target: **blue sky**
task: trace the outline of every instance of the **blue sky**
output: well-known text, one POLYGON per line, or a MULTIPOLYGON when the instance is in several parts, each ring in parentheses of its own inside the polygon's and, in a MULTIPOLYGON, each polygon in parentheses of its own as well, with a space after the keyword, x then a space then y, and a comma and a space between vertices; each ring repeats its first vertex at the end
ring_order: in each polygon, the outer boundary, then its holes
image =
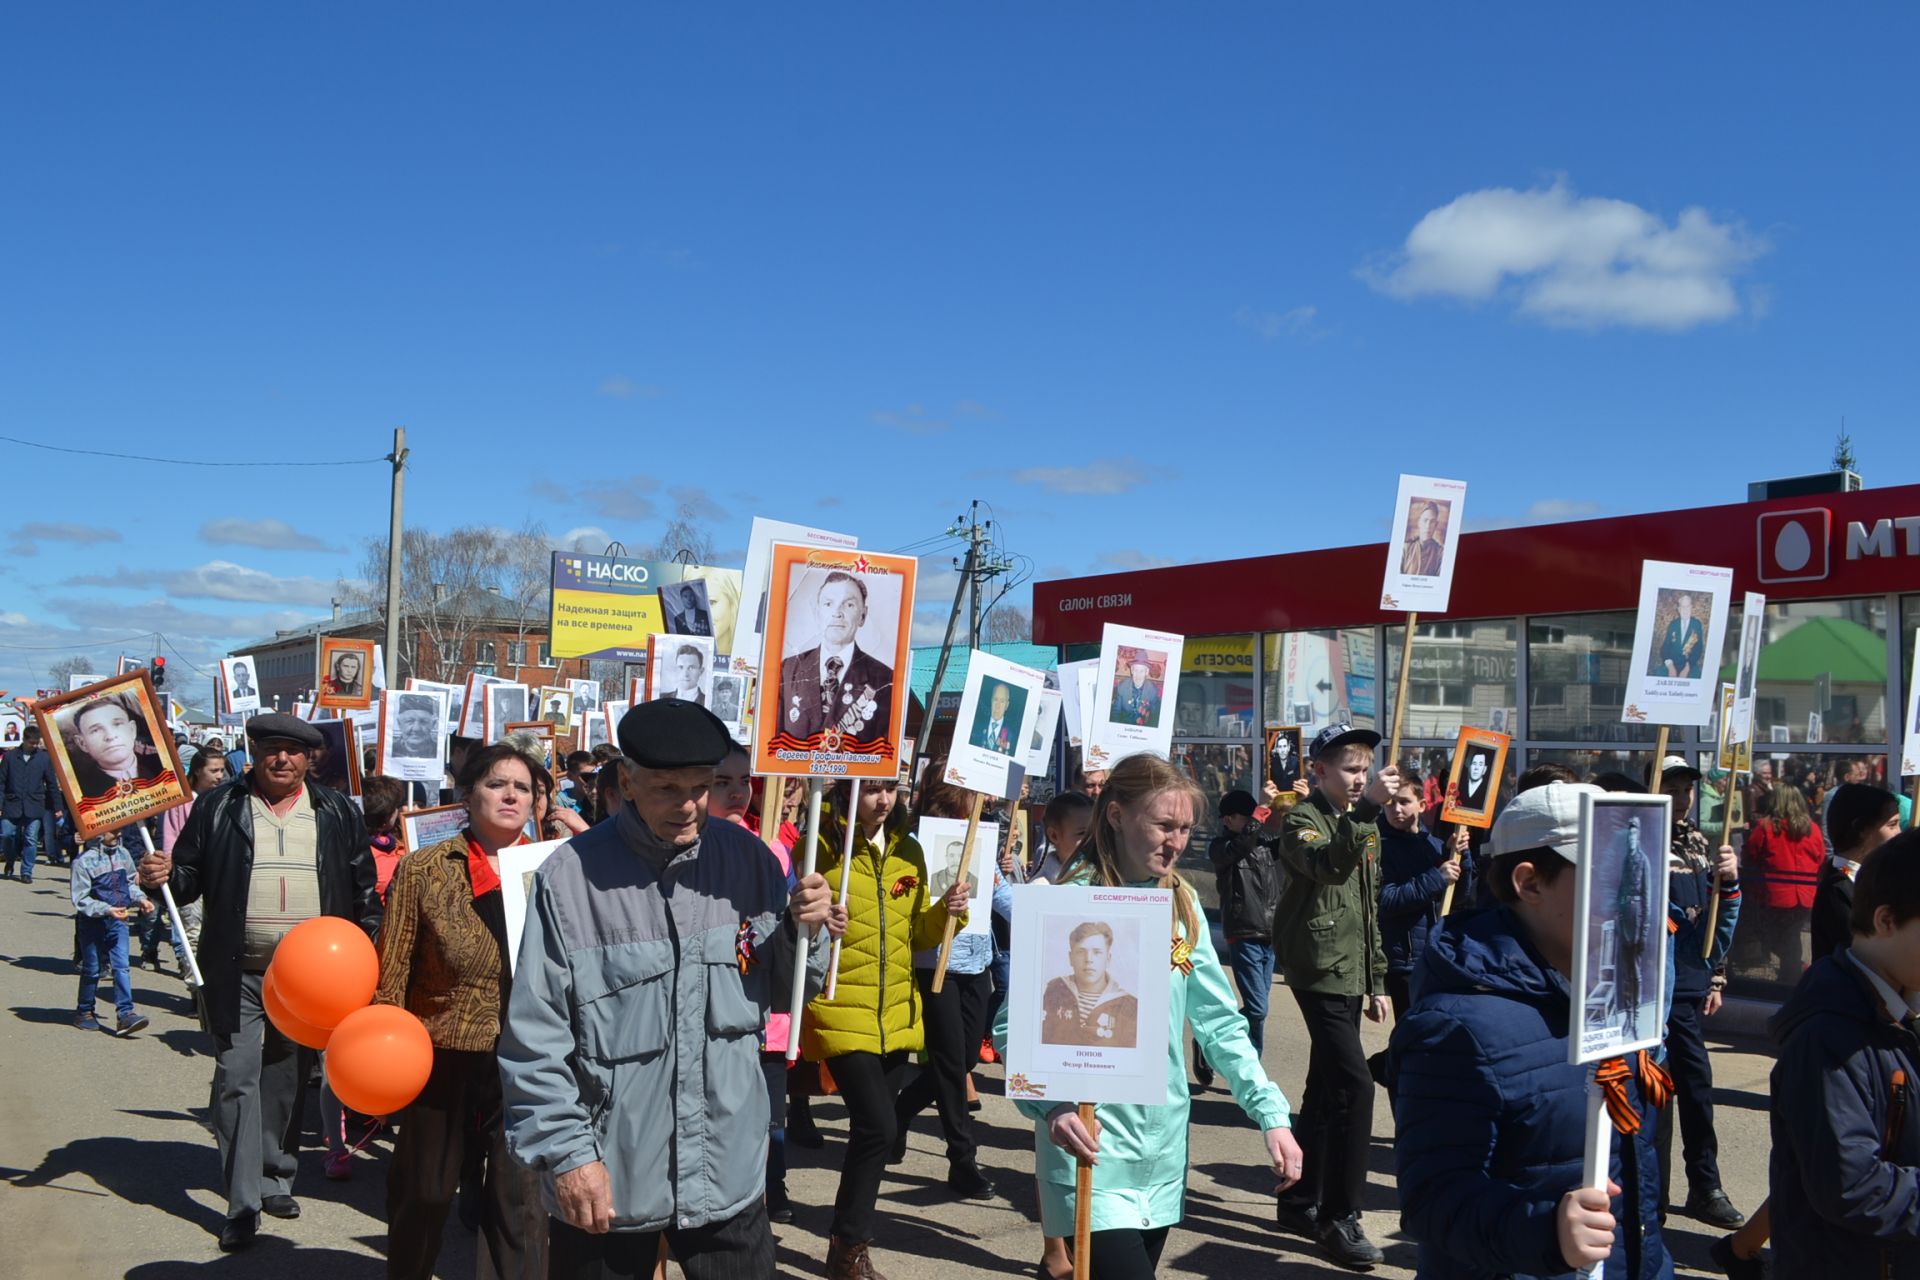
MULTIPOLYGON (((542 523, 557 536, 649 542, 678 501, 694 503, 723 549, 741 549, 752 514, 815 522, 889 549, 934 535, 974 497, 993 504, 1005 544, 1046 576, 1327 546, 1382 537, 1399 470, 1468 479, 1472 523, 1512 523, 1740 500, 1747 480, 1821 469, 1843 414, 1870 484, 1910 482, 1915 198, 1908 63, 1920 22, 1906 7, 1598 9, 1104 5, 568 6, 557 18, 507 6, 14 6, 1 22, 0 433, 49 444, 188 458, 377 458, 396 424, 410 430, 409 523, 542 523)), ((0 529, 0 688, 32 689, 50 660, 158 629, 188 662, 316 612, 387 518, 385 468, 225 471, 83 460, 0 443, 15 518, 0 529)), ((944 604, 952 580, 929 574, 921 599, 944 604)))

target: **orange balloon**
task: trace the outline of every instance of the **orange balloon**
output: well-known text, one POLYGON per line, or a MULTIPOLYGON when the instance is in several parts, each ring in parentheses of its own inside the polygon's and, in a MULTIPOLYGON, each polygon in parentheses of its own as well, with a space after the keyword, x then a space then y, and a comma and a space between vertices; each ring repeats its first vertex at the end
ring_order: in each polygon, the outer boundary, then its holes
POLYGON ((283 1008, 297 1020, 314 1028, 333 1029, 350 1013, 369 1005, 378 982, 378 957, 372 942, 356 924, 336 917, 322 916, 303 921, 288 932, 276 947, 271 965, 283 1008))
POLYGON ((283 1036, 299 1045, 314 1049, 325 1049, 331 1034, 330 1030, 314 1027, 294 1017, 286 1010, 278 989, 271 964, 263 979, 262 1003, 268 1019, 283 1036))
POLYGON ((327 1045, 326 1073, 336 1098, 353 1110, 369 1116, 388 1116, 403 1110, 425 1087, 433 1065, 433 1045, 424 1024, 414 1014, 393 1005, 371 1005, 348 1014, 334 1031, 327 1045))

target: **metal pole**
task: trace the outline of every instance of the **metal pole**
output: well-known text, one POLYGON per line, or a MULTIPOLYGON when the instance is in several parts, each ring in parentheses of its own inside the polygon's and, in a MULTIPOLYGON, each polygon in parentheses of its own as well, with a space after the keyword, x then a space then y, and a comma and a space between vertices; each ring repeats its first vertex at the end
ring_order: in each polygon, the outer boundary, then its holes
POLYGON ((979 562, 978 549, 981 539, 981 533, 978 515, 978 500, 972 503, 969 557, 967 579, 969 595, 969 648, 978 649, 980 642, 980 618, 979 579, 982 567, 979 562))
POLYGON ((388 574, 384 636, 384 650, 387 688, 399 688, 401 683, 399 633, 402 568, 402 517, 404 468, 408 457, 405 428, 395 428, 393 453, 387 458, 392 464, 388 574))

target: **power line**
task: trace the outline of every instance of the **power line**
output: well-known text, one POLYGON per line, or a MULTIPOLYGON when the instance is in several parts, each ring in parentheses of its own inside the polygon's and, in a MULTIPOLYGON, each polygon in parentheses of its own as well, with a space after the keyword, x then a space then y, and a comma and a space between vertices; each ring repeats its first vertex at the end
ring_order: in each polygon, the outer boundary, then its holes
POLYGON ((24 646, 0 645, 0 651, 27 652, 45 652, 64 651, 70 653, 84 653, 130 645, 154 633, 144 632, 137 635, 114 641, 95 644, 66 644, 43 646, 24 646))
POLYGON ((389 457, 332 461, 275 461, 231 460, 215 461, 168 458, 56 446, 0 434, 0 441, 51 452, 171 465, 224 468, 341 467, 391 462, 389 457))

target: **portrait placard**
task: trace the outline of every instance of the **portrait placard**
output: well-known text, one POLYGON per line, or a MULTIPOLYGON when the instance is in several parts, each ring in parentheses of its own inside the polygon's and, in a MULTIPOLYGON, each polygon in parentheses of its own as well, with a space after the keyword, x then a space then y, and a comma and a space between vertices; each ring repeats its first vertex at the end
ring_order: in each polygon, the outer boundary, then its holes
POLYGON ((515 967, 536 873, 543 864, 565 841, 550 841, 509 846, 500 850, 499 874, 501 879, 502 901, 507 943, 505 957, 510 973, 515 967))
POLYGON ((1062 718, 1063 691, 1043 688, 1036 694, 1036 708, 1025 751, 1021 763, 1027 774, 1044 776, 1050 773, 1056 735, 1062 718))
POLYGON ((627 701, 630 707, 641 703, 647 700, 646 693, 651 662, 650 643, 649 650, 643 654, 642 674, 628 677, 626 682, 627 686, 627 701))
POLYGON ((465 828, 468 818, 465 806, 457 803, 432 807, 402 810, 400 817, 403 843, 408 854, 416 853, 460 834, 465 828))
POLYGON ((147 668, 108 677, 76 690, 35 704, 33 709, 50 762, 80 840, 157 815, 190 799, 175 744, 147 668))
POLYGON ((666 634, 712 637, 713 631, 707 584, 704 580, 695 579, 660 586, 658 592, 666 634))
POLYGON ((1752 736, 1737 742, 1732 736, 1737 730, 1737 686, 1732 682, 1723 682, 1720 691, 1720 708, 1715 722, 1716 745, 1715 766, 1722 772, 1730 771, 1736 774, 1750 774, 1752 770, 1752 736))
POLYGON ((76 691, 87 688, 101 678, 90 672, 74 672, 69 674, 68 692, 76 691))
POLYGON ((314 752, 308 775, 311 780, 351 796, 362 795, 361 753, 353 722, 346 719, 330 718, 311 722, 322 736, 322 746, 314 752))
POLYGON ((138 658, 122 654, 117 657, 116 674, 128 674, 140 668, 142 664, 138 658))
POLYGON ((1769 727, 1769 742, 1776 744, 1786 744, 1791 742, 1790 727, 1786 725, 1777 724, 1769 727))
POLYGON ((292 704, 292 714, 298 719, 311 722, 316 718, 317 708, 313 702, 297 701, 292 704))
POLYGON ((254 659, 250 657, 237 657, 219 660, 220 695, 227 711, 242 714, 261 710, 262 704, 254 659))
POLYGON ((1706 726, 1713 720, 1718 689, 1718 656, 1723 650, 1733 576, 1731 569, 1645 560, 1642 573, 1634 646, 1628 665, 1626 695, 1623 701, 1622 722, 1706 726))
POLYGON ((1090 735, 1084 755, 1086 769, 1109 769, 1128 756, 1145 752, 1166 757, 1170 756, 1184 644, 1180 635, 1109 623, 1104 625, 1090 735))
POLYGON ((1084 752, 1090 725, 1091 698, 1087 695, 1097 682, 1100 662, 1096 658, 1058 664, 1057 675, 1061 696, 1062 716, 1070 748, 1084 752))
POLYGON ((1459 730, 1440 816, 1441 821, 1466 827, 1486 829, 1492 825, 1511 741, 1506 734, 1469 726, 1459 730))
POLYGON ((9 750, 22 744, 27 718, 16 710, 0 711, 0 750, 9 750))
POLYGON ((570 734, 573 729, 572 709, 573 696, 570 688, 559 686, 542 686, 538 691, 537 718, 552 725, 556 734, 570 734))
POLYGON ((339 713, 339 718, 344 719, 353 725, 358 742, 363 752, 369 748, 378 749, 379 740, 380 712, 377 705, 364 710, 350 710, 339 713))
POLYGON ((571 696, 571 722, 577 726, 600 709, 603 695, 600 682, 592 679, 570 679, 566 683, 571 696))
POLYGON ((374 689, 375 645, 373 641, 336 637, 320 637, 318 645, 315 706, 320 709, 339 711, 354 709, 365 710, 372 706, 374 689))
POLYGON ((1447 611, 1459 537, 1464 527, 1465 482, 1404 474, 1400 476, 1388 550, 1380 607, 1385 611, 1437 613, 1447 611))
POLYGON ((439 691, 386 690, 381 691, 378 702, 377 741, 378 747, 376 771, 383 775, 410 781, 439 783, 444 779, 447 738, 445 699, 439 691))
POLYGON ((747 740, 747 710, 751 677, 743 673, 726 670, 729 664, 723 659, 716 658, 714 671, 711 677, 711 695, 710 710, 725 723, 732 738, 744 744, 747 740))
POLYGON ((1907 777, 1920 775, 1920 631, 1915 635, 1915 656, 1907 692, 1908 696, 1902 754, 1901 775, 1907 777))
POLYGON ((1663 1009, 1668 935, 1668 853, 1671 801, 1667 796, 1581 793, 1573 958, 1576 1024, 1569 1038, 1569 1061, 1577 1066, 1658 1046, 1665 1036, 1663 1009))
POLYGON ((1007 794, 1009 767, 1026 748, 1045 673, 978 649, 972 651, 947 763, 945 782, 996 797, 1007 794))
MULTIPOLYGON (((929 900, 944 896, 959 876, 968 823, 965 819, 921 818, 914 834, 926 858, 929 900)), ((992 890, 1000 841, 1000 824, 982 821, 977 827, 969 874, 972 888, 967 924, 957 932, 961 935, 985 935, 991 933, 992 890)))
POLYGON ((462 694, 460 723, 457 732, 461 737, 474 738, 486 737, 486 741, 492 741, 486 730, 486 705, 484 689, 493 684, 510 683, 504 678, 473 673, 467 677, 462 694))
POLYGON ((592 751, 595 747, 609 742, 610 738, 608 720, 603 708, 582 714, 577 745, 578 750, 592 751))
POLYGON ((507 723, 504 727, 505 731, 501 740, 509 742, 538 761, 552 774, 555 770, 555 726, 551 721, 540 720, 536 721, 507 723))
POLYGON ((1014 887, 1006 1073, 1008 1098, 1058 1102, 1158 1105, 1168 1102, 1169 1006, 1174 939, 1171 890, 1083 886, 1029 885, 1014 887))
POLYGON ((1293 791, 1294 785, 1306 777, 1302 725, 1268 726, 1265 733, 1265 745, 1267 760, 1267 777, 1281 793, 1269 803, 1282 810, 1290 809, 1300 799, 1293 791))
POLYGON ((1822 711, 1809 711, 1806 741, 1811 744, 1823 743, 1824 739, 1824 717, 1822 711))
POLYGON ((895 676, 910 672, 910 633, 918 561, 914 557, 778 542, 771 546, 768 619, 763 656, 769 676, 777 654, 778 678, 760 678, 755 689, 754 772, 767 775, 897 778, 908 698, 895 676))
POLYGON ((405 687, 410 691, 426 691, 440 694, 447 712, 447 733, 450 737, 458 735, 464 710, 464 684, 423 680, 409 676, 405 687))
POLYGON ((1757 677, 1757 666, 1762 646, 1766 613, 1766 597, 1760 593, 1746 592, 1743 601, 1741 641, 1736 662, 1734 716, 1731 737, 1734 742, 1750 743, 1752 738, 1752 717, 1757 677))
POLYGON ((675 699, 691 701, 711 709, 715 656, 715 641, 710 637, 658 634, 649 639, 649 680, 647 700, 675 699))
POLYGON ((530 707, 531 690, 524 683, 498 682, 483 687, 483 715, 480 726, 482 739, 489 744, 499 741, 505 735, 508 724, 529 721, 532 715, 530 707))
POLYGON ((603 714, 606 721, 609 741, 617 746, 620 722, 631 709, 632 704, 626 699, 609 700, 604 706, 603 714))
POLYGON ((761 667, 768 613, 769 579, 772 563, 772 545, 777 542, 850 550, 858 548, 858 537, 815 529, 808 526, 754 516, 752 521, 742 582, 741 603, 730 652, 734 669, 756 675, 761 667))

